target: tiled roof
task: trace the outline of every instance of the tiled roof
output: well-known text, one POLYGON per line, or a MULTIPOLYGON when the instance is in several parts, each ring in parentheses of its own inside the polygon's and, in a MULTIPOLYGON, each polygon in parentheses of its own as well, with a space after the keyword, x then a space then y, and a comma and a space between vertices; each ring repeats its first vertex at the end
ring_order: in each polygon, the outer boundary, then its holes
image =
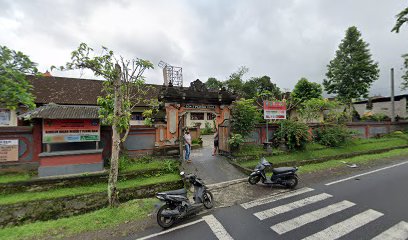
POLYGON ((30 119, 40 118, 41 119, 95 119, 99 118, 99 112, 98 114, 99 107, 95 106, 68 105, 48 104, 37 108, 34 110, 25 113, 19 116, 19 118, 30 119))
MULTIPOLYGON (((97 80, 73 78, 58 77, 50 76, 27 76, 28 79, 33 86, 32 92, 35 97, 35 103, 39 105, 51 103, 66 105, 97 105, 97 98, 103 95, 103 80, 97 80)), ((150 86, 148 92, 144 98, 149 99, 157 99, 159 90, 162 86, 149 84, 146 86, 150 86)), ((138 106, 147 106, 142 101, 138 106)))

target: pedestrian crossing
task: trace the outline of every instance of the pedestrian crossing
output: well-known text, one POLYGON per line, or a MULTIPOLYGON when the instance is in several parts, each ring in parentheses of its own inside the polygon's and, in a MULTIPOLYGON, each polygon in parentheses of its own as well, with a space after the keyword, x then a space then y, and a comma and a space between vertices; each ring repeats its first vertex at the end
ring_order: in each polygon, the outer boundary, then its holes
MULTIPOLYGON (((381 212, 371 209, 361 211, 346 219, 342 219, 324 229, 313 224, 318 224, 319 220, 323 221, 329 217, 336 218, 337 215, 341 215, 346 210, 356 206, 358 204, 345 200, 332 203, 323 200, 333 199, 332 195, 325 193, 313 193, 314 189, 308 188, 303 188, 294 191, 283 193, 241 204, 241 207, 252 212, 255 217, 264 222, 267 220, 273 221, 274 217, 282 217, 269 228, 285 239, 285 234, 289 234, 293 231, 308 228, 317 230, 308 236, 300 237, 306 240, 323 239, 327 240, 332 239, 347 238, 347 235, 363 227, 373 223, 385 215, 381 212), (309 205, 313 210, 305 213, 304 211, 298 216, 293 217, 297 209, 303 209, 309 205), (292 218, 281 220, 280 219, 285 217, 284 213, 288 213, 292 213, 292 218), (261 211, 254 212, 254 207, 259 207, 265 209, 261 211), (266 210, 265 205, 270 204, 274 206, 266 210), (275 206, 280 200, 286 200, 282 204, 275 206), (294 196, 297 199, 291 200, 294 196), (317 206, 321 208, 316 209, 317 206)), ((373 240, 379 240, 390 239, 397 240, 408 239, 408 223, 401 221, 373 238, 373 240)))

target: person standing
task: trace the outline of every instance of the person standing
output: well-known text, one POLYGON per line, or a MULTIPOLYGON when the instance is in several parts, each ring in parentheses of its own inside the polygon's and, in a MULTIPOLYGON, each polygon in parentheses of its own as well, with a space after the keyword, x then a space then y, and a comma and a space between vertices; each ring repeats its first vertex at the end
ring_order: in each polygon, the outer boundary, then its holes
POLYGON ((185 149, 185 161, 186 159, 187 163, 191 163, 190 156, 191 151, 191 147, 192 141, 191 136, 188 129, 187 131, 186 129, 185 135, 184 133, 185 149))
POLYGON ((214 135, 214 145, 213 154, 212 154, 213 156, 217 154, 218 154, 219 143, 219 139, 218 132, 217 129, 214 135))

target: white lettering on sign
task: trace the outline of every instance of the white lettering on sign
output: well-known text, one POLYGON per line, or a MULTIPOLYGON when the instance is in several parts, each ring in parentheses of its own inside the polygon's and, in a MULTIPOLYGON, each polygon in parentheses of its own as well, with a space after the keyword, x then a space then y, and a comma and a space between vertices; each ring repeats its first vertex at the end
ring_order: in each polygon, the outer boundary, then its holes
POLYGON ((186 103, 185 108, 194 109, 214 109, 217 107, 214 105, 197 105, 187 104, 186 103))

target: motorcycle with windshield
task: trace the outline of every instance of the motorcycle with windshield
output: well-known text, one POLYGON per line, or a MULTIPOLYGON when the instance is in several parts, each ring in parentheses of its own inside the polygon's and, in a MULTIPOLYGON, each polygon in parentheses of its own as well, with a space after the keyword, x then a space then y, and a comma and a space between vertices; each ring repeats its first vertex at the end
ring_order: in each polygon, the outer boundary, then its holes
POLYGON ((166 203, 160 207, 157 213, 157 223, 163 228, 168 228, 172 226, 175 222, 191 214, 196 213, 201 210, 203 206, 208 209, 213 208, 213 196, 212 194, 205 185, 203 181, 194 174, 188 174, 186 175, 183 171, 179 174, 187 181, 194 186, 193 203, 190 202, 187 196, 187 191, 185 188, 177 190, 158 193, 157 192, 156 197, 166 203))

